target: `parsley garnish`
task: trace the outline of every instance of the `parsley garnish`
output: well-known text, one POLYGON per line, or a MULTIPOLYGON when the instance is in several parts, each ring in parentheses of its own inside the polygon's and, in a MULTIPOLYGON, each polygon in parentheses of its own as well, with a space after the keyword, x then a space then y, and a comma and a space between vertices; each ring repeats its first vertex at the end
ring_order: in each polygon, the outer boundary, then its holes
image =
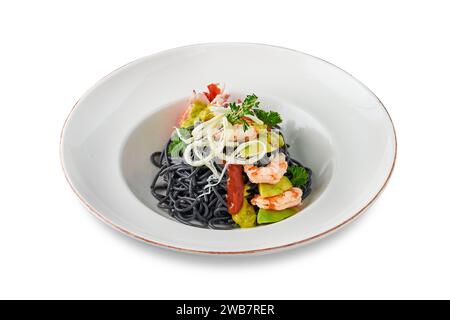
POLYGON ((259 109, 255 109, 254 111, 256 116, 262 121, 269 127, 274 127, 277 125, 282 122, 281 115, 277 112, 271 111, 267 111, 269 112, 259 109))
POLYGON ((259 106, 259 104, 258 97, 254 94, 250 95, 247 95, 245 99, 242 103, 242 107, 248 110, 250 110, 253 108, 258 108, 259 106))
POLYGON ((271 111, 267 112, 263 110, 259 109, 259 103, 258 98, 255 94, 247 95, 244 101, 240 104, 234 102, 229 104, 229 108, 230 110, 226 116, 229 122, 234 125, 237 124, 242 124, 245 132, 250 126, 248 122, 245 118, 246 115, 256 116, 262 121, 269 127, 273 127, 282 122, 282 120, 278 112, 271 111))
POLYGON ((238 105, 234 102, 229 104, 230 111, 226 116, 229 122, 234 125, 237 124, 242 124, 245 132, 250 126, 248 122, 244 117, 247 115, 254 115, 252 108, 258 107, 259 103, 257 96, 253 94, 252 96, 248 95, 242 103, 238 105))
POLYGON ((290 177, 290 180, 294 186, 299 187, 303 186, 307 183, 309 178, 309 174, 307 170, 305 168, 298 166, 290 166, 287 171, 290 177))

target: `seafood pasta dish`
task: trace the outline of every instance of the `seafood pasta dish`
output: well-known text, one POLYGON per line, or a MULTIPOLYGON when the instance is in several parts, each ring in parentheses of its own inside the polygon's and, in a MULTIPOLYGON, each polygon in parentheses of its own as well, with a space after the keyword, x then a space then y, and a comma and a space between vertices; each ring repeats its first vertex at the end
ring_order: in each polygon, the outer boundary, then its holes
POLYGON ((193 226, 218 229, 248 228, 278 222, 298 213, 301 209, 302 201, 311 193, 312 171, 289 155, 289 142, 285 140, 282 129, 282 115, 266 106, 261 106, 257 96, 253 93, 233 100, 230 95, 218 84, 213 83, 207 86, 207 91, 203 92, 194 91, 188 102, 163 150, 152 153, 150 157, 152 163, 159 169, 151 184, 151 192, 158 202, 158 206, 179 222, 193 226))

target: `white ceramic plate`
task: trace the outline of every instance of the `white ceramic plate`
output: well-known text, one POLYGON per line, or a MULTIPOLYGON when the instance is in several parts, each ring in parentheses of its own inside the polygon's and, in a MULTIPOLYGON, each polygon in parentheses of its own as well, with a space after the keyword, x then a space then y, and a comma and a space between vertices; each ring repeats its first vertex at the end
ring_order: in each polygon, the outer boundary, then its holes
POLYGON ((396 156, 396 139, 393 124, 386 110, 378 98, 366 87, 346 72, 325 61, 297 51, 267 45, 226 43, 189 46, 170 50, 137 60, 113 72, 100 81, 81 98, 71 112, 64 126, 61 141, 61 155, 64 172, 73 190, 92 213, 111 226, 137 239, 168 248, 200 253, 229 254, 267 252, 293 247, 327 235, 351 221, 369 206, 384 188, 392 172, 396 156), (149 155, 163 147, 192 89, 200 89, 210 82, 225 83, 229 91, 237 97, 254 92, 264 104, 281 113, 284 119, 283 126, 293 156, 312 169, 314 174, 313 190, 300 213, 278 223, 249 229, 219 230, 203 229, 184 225, 171 219, 159 209, 149 191, 149 186, 156 169, 149 163, 149 155))

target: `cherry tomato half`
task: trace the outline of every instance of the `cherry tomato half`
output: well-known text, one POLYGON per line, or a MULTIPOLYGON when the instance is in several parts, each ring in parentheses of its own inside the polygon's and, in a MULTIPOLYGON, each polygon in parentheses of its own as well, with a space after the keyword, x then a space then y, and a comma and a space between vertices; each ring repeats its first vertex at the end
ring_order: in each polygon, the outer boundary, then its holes
POLYGON ((210 102, 212 102, 215 98, 217 95, 221 93, 221 89, 216 85, 218 84, 211 83, 213 84, 209 84, 207 87, 209 91, 210 92, 204 92, 204 93, 207 97, 210 102))

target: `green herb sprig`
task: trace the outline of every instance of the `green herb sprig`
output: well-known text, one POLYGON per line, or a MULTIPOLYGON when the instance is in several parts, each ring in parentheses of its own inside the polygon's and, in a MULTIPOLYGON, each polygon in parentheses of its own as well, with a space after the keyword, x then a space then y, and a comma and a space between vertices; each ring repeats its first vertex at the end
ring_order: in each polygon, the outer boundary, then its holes
POLYGON ((305 168, 298 166, 290 166, 287 171, 289 176, 290 180, 295 187, 299 187, 303 186, 307 183, 309 178, 309 174, 307 170, 305 168))
POLYGON ((271 111, 267 111, 269 112, 259 109, 255 109, 254 111, 256 116, 262 121, 269 127, 274 127, 277 125, 282 122, 281 115, 277 112, 271 111))
POLYGON ((242 103, 238 104, 234 102, 230 103, 229 106, 230 112, 226 116, 229 122, 234 125, 237 124, 242 124, 245 132, 249 128, 249 124, 245 117, 247 115, 254 115, 253 108, 259 107, 259 102, 257 96, 253 94, 254 95, 248 95, 242 103))
POLYGON ((226 116, 229 122, 234 125, 237 124, 242 124, 245 132, 248 129, 250 125, 244 116, 256 116, 262 121, 269 127, 273 127, 277 125, 282 122, 280 114, 276 112, 272 111, 265 111, 259 108, 259 104, 258 97, 254 94, 250 95, 247 95, 243 102, 240 105, 234 102, 229 104, 229 108, 230 110, 226 116))

